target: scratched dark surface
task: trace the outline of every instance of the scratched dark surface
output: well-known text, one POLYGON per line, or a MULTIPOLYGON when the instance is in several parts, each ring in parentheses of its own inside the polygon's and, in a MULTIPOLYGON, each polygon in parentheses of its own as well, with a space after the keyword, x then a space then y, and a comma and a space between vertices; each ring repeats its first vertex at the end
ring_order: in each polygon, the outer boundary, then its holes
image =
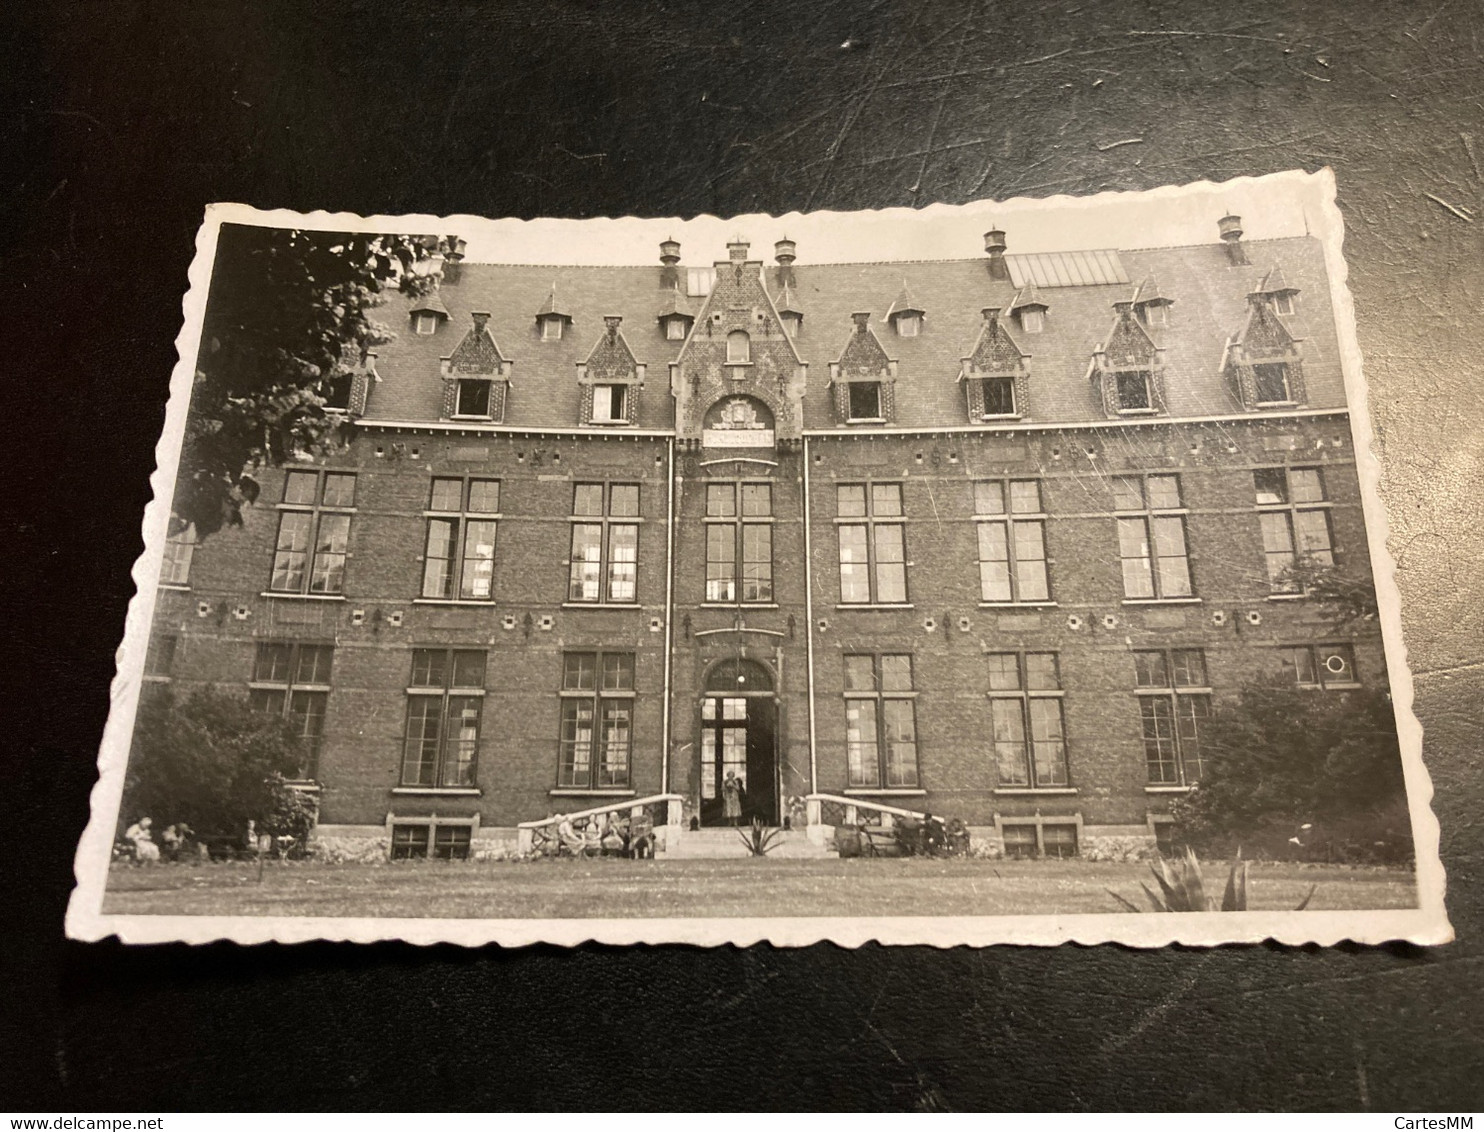
POLYGON ((0 237, 6 462, 0 508, 7 554, 3 904, 7 929, 1 1107, 71 1110, 406 1107, 1475 1108, 1481 1106, 1481 632, 1484 628, 1480 499, 1484 196, 1484 11, 1478 2, 1368 3, 685 3, 613 5, 373 0, 343 4, 60 1, 0 15, 0 237), (842 209, 1125 188, 1328 164, 1336 169, 1414 671, 1459 942, 1441 949, 986 950, 417 949, 401 946, 147 948, 62 943, 61 920, 125 609, 195 230, 208 200, 306 209, 565 216, 842 209))

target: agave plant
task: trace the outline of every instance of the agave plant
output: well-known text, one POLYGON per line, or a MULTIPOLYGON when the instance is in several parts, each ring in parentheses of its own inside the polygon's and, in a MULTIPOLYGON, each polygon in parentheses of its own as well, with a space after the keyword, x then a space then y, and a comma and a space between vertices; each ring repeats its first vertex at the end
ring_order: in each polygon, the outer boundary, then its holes
POLYGON ((767 830, 760 819, 754 817, 749 830, 745 831, 739 828, 737 832, 752 856, 762 857, 767 854, 782 835, 782 831, 778 829, 767 830))
MULTIPOLYGON (((1149 867, 1159 887, 1158 892, 1141 882, 1141 886, 1154 912, 1223 912, 1244 911, 1248 910, 1248 863, 1242 860, 1239 849, 1231 864, 1219 906, 1213 896, 1207 895, 1199 863, 1193 851, 1187 848, 1184 858, 1171 861, 1161 858, 1149 867)), ((1134 903, 1110 889, 1109 894, 1131 913, 1145 911, 1134 903)), ((1294 910, 1301 911, 1306 908, 1317 886, 1311 885, 1310 890, 1294 910)))

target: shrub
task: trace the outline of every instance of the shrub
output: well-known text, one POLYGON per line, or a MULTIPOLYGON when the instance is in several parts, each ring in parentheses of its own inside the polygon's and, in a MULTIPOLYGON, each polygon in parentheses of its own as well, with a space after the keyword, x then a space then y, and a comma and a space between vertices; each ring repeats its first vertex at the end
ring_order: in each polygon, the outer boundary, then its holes
MULTIPOLYGON (((1159 887, 1158 893, 1141 882, 1141 886, 1153 912, 1243 912, 1248 910, 1248 866, 1239 853, 1232 861, 1220 903, 1206 892, 1200 865, 1193 851, 1187 849, 1184 857, 1171 860, 1160 859, 1150 865, 1150 870, 1159 887)), ((1129 912, 1142 912, 1137 905, 1110 889, 1109 894, 1129 912)), ((1294 911, 1301 911, 1306 908, 1318 885, 1313 885, 1294 911)))

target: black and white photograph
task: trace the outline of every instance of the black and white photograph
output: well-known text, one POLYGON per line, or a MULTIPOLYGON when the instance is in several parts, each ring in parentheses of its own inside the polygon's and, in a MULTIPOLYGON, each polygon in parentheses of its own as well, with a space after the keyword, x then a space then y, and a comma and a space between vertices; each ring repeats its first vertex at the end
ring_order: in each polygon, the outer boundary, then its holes
POLYGON ((213 205, 201 230, 136 583, 67 930, 75 937, 147 941, 382 939, 461 942, 930 943, 1447 941, 1442 874, 1392 575, 1332 174, 1325 170, 1125 193, 850 213, 538 221, 296 214, 213 205))

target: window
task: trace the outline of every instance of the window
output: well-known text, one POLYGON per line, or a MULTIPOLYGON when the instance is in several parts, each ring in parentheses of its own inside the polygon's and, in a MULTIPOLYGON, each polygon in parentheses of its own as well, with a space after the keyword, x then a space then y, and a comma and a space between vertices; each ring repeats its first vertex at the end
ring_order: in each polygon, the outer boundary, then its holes
POLYGON ((1270 588, 1273 593, 1300 593, 1300 582, 1290 575, 1299 556, 1318 565, 1333 565, 1334 559, 1327 497, 1321 469, 1316 468, 1267 468, 1254 471, 1255 493, 1270 588))
POLYGON ((742 330, 732 330, 727 337, 727 364, 747 363, 751 361, 750 348, 750 338, 747 332, 742 330))
POLYGON ((560 759, 558 783, 560 787, 581 789, 622 788, 629 786, 635 691, 633 653, 582 652, 564 654, 561 699, 560 759))
POLYGON ((319 644, 260 642, 257 648, 250 687, 250 704, 254 710, 286 718, 299 738, 306 762, 300 769, 300 778, 314 779, 322 739, 333 657, 333 646, 319 644))
POLYGON ((1294 297, 1292 293, 1279 292, 1273 295, 1273 311, 1280 316, 1292 316, 1295 312, 1294 297))
POLYGON ((1022 330, 1027 333, 1034 334, 1042 333, 1044 326, 1044 311, 1034 307, 1021 309, 1019 317, 1022 330))
POLYGON ((1000 827, 1005 856, 1010 859, 1069 858, 1078 856, 1078 826, 1071 822, 1006 822, 1000 827))
POLYGON ((1193 595, 1178 477, 1171 475, 1115 476, 1112 482, 1125 596, 1137 600, 1162 600, 1188 598, 1193 595))
POLYGON ((565 320, 558 316, 551 315, 543 317, 540 321, 541 339, 546 340, 560 340, 563 336, 565 320))
POLYGON ((802 315, 791 312, 781 315, 782 325, 785 332, 791 338, 797 337, 801 331, 802 325, 802 315))
POLYGON ((492 379, 465 378, 457 380, 454 416, 463 417, 491 418, 492 379))
POLYGON ((837 504, 841 597, 841 604, 903 603, 907 601, 906 566, 901 485, 896 483, 837 485, 837 504))
POLYGON ((391 859, 396 860, 435 858, 445 860, 468 859, 471 847, 473 827, 471 823, 448 824, 441 820, 430 823, 405 824, 394 823, 392 830, 391 859))
POLYGON ((849 420, 853 422, 860 421, 884 421, 881 393, 881 383, 873 381, 855 381, 848 384, 848 398, 849 420))
POLYGON ((486 654, 483 650, 433 649, 413 649, 401 781, 403 787, 452 788, 472 788, 475 784, 480 719, 485 681, 486 654))
POLYGON ((498 480, 436 477, 432 481, 421 596, 430 599, 491 601, 500 486, 498 480))
POLYGON ((773 597, 772 530, 771 485, 766 483, 707 483, 706 488, 706 602, 771 602, 773 597))
POLYGON ((157 635, 152 638, 147 649, 143 675, 146 680, 167 681, 171 675, 178 644, 178 637, 174 635, 157 635))
POLYGON ((636 602, 639 484, 578 483, 574 487, 574 498, 568 599, 572 602, 595 603, 631 603, 636 602))
POLYGON ((1149 783, 1153 785, 1188 786, 1195 784, 1201 776, 1200 726, 1210 713, 1210 689, 1207 682, 1204 654, 1200 649, 1134 651, 1136 687, 1139 700, 1149 783))
POLYGON ((1291 391, 1287 364, 1283 362, 1255 363, 1253 369, 1256 397, 1258 404, 1289 404, 1293 402, 1291 391))
POLYGON ((1049 593, 1040 482, 1033 480, 983 481, 974 484, 974 506, 977 523, 982 602, 1048 602, 1049 593))
POLYGON ((1152 383, 1152 371, 1148 369, 1128 369, 1116 371, 1116 386, 1117 408, 1119 412, 1144 411, 1152 409, 1151 387, 1152 383))
POLYGON ((672 316, 664 321, 665 336, 668 341, 683 341, 688 333, 688 323, 684 317, 672 316))
POLYGON ((291 471, 286 475, 283 499, 280 505, 280 520, 269 590, 276 593, 341 594, 343 587, 356 478, 352 473, 291 471))
POLYGON ((986 418, 1013 416, 1018 415, 1015 400, 1015 378, 1006 376, 980 379, 983 405, 982 416, 986 418))
MULTIPOLYGON (((196 532, 193 524, 188 524, 181 529, 167 534, 160 578, 160 584, 183 586, 189 584, 189 576, 196 540, 196 532)), ((177 521, 173 515, 170 521, 172 528, 177 521)))
POLYGON ((1137 309, 1140 320, 1147 326, 1162 326, 1168 323, 1168 305, 1164 303, 1148 303, 1139 305, 1137 309))
POLYGON ((912 667, 912 657, 906 654, 861 654, 844 656, 848 783, 852 788, 916 788, 919 784, 912 667))
POLYGON ((594 385, 593 390, 593 401, 591 422, 595 424, 628 424, 627 400, 628 388, 627 384, 613 384, 611 385, 594 385))
POLYGON ((896 316, 893 321, 897 335, 901 337, 914 337, 919 336, 922 326, 922 316, 915 313, 907 313, 896 316))
POLYGON ((438 328, 439 322, 438 314, 431 312, 418 312, 414 317, 414 330, 417 335, 425 336, 434 334, 438 328))
POLYGON ((714 268, 688 268, 687 273, 687 294, 692 297, 708 296, 714 283, 714 268))
POLYGON ((1349 645, 1288 646, 1280 650, 1285 670, 1299 687, 1347 688, 1358 686, 1352 649, 1349 645))
POLYGON ((997 653, 988 655, 994 750, 999 788, 1044 788, 1067 787, 1069 782, 1058 661, 1056 653, 997 653))

